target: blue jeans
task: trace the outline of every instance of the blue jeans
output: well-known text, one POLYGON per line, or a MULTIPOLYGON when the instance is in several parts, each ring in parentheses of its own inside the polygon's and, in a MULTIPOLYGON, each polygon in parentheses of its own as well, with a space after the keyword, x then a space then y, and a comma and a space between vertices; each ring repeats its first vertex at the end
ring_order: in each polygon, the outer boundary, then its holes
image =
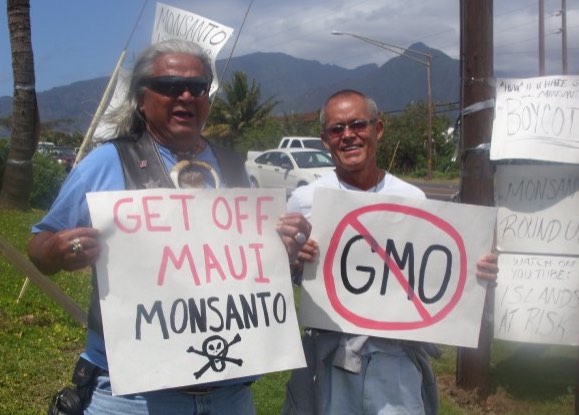
POLYGON ((362 366, 360 374, 354 374, 330 365, 327 366, 327 378, 332 380, 326 386, 325 391, 327 395, 327 413, 335 415, 344 414, 413 415, 424 415, 425 413, 421 396, 421 377, 415 365, 406 355, 404 351, 400 348, 387 353, 377 352, 362 356, 362 366))
POLYGON ((243 384, 222 387, 205 394, 190 394, 182 391, 172 390, 162 390, 133 395, 112 396, 109 377, 100 375, 90 404, 84 413, 88 415, 191 415, 217 414, 238 415, 255 415, 255 409, 250 388, 243 384))
POLYGON ((307 362, 307 368, 295 369, 286 386, 286 397, 281 415, 414 415, 437 414, 436 407, 426 409, 422 394, 423 381, 426 382, 425 375, 400 344, 382 344, 379 338, 380 351, 377 347, 370 348, 374 343, 369 344, 367 353, 361 355, 360 373, 352 373, 334 365, 334 358, 342 333, 310 331, 306 332, 302 339, 307 362))

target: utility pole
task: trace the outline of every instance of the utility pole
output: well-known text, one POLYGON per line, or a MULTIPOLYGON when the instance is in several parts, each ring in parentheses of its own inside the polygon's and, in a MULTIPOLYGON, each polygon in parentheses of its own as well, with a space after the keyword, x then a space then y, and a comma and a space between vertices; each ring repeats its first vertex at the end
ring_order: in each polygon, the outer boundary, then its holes
MULTIPOLYGON (((489 157, 494 105, 483 105, 494 98, 493 71, 493 0, 460 0, 461 37, 461 120, 462 164, 460 190, 460 200, 465 203, 489 206, 493 206, 493 172, 489 157), (482 108, 464 115, 464 109, 474 104, 482 108)), ((490 394, 490 354, 492 335, 492 323, 489 312, 494 304, 494 289, 488 288, 481 326, 478 348, 459 348, 458 352, 456 381, 458 386, 464 389, 477 391, 477 399, 484 400, 490 394)))
POLYGON ((427 169, 426 180, 432 180, 432 171, 433 149, 434 146, 432 134, 433 113, 432 90, 431 72, 432 68, 432 58, 430 52, 426 56, 427 82, 427 94, 428 116, 428 130, 427 157, 427 169))
POLYGON ((539 76, 545 76, 545 45, 544 22, 544 0, 539 0, 538 25, 539 25, 538 29, 539 45, 539 76))
POLYGON ((562 74, 567 76, 568 72, 567 39, 567 28, 566 5, 566 0, 561 0, 561 6, 562 26, 561 30, 562 36, 562 74))

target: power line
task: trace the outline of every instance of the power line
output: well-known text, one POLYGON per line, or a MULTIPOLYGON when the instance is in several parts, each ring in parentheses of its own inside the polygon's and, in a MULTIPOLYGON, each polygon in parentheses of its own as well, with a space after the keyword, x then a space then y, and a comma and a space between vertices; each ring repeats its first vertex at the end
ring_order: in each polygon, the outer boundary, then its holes
MULTIPOLYGON (((495 52, 495 55, 510 55, 523 54, 527 54, 536 53, 536 50, 525 50, 527 51, 508 52, 495 52)), ((568 48, 569 51, 578 50, 579 50, 579 47, 575 48, 568 48)))

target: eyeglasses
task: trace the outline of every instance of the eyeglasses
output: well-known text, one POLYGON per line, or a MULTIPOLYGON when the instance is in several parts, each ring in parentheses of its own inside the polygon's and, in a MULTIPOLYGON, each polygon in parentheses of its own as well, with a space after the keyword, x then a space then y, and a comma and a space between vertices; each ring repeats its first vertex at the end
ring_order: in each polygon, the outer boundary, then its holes
POLYGON ((364 120, 366 119, 356 119, 346 124, 342 123, 332 124, 326 128, 326 132, 331 138, 335 138, 339 137, 344 133, 347 127, 352 133, 359 133, 365 131, 369 126, 377 121, 376 119, 364 120))
POLYGON ((140 85, 148 88, 162 95, 175 98, 181 96, 187 89, 193 97, 200 97, 206 95, 209 90, 209 84, 208 80, 202 77, 189 77, 169 76, 148 77, 141 81, 140 85))

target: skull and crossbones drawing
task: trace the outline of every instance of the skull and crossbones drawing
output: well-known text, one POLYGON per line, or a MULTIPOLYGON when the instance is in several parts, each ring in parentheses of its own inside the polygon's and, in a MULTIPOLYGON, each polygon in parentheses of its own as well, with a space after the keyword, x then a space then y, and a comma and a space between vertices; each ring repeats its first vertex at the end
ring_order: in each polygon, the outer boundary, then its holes
POLYGON ((197 350, 191 345, 187 350, 188 353, 195 353, 208 358, 208 362, 196 372, 194 374, 195 378, 198 379, 210 368, 216 372, 220 372, 224 370, 226 366, 226 362, 230 362, 240 366, 243 364, 243 360, 239 359, 231 358, 227 356, 230 346, 240 341, 241 337, 238 333, 229 343, 222 337, 217 335, 211 336, 204 340, 202 347, 202 350, 197 350))

